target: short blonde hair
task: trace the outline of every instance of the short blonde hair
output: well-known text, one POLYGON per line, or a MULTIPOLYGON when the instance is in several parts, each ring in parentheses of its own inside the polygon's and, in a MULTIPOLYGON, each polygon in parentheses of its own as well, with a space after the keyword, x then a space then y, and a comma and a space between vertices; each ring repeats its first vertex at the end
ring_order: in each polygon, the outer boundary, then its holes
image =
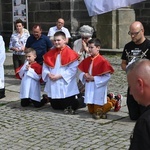
POLYGON ((36 55, 36 51, 32 48, 28 48, 23 52, 26 54, 30 53, 31 52, 35 55, 36 55))

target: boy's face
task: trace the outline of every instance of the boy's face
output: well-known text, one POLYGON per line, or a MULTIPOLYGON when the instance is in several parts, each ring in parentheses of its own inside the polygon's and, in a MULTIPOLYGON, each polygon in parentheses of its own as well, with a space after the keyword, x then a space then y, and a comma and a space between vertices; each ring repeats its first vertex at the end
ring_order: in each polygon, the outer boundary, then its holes
POLYGON ((94 43, 90 43, 92 44, 88 44, 88 46, 89 52, 91 56, 95 56, 99 53, 100 47, 101 46, 95 46, 94 43))
POLYGON ((26 60, 30 63, 31 63, 35 61, 36 55, 32 52, 28 53, 26 55, 26 60))
POLYGON ((57 48, 63 48, 66 44, 66 39, 64 37, 60 36, 55 36, 54 39, 54 46, 57 48))

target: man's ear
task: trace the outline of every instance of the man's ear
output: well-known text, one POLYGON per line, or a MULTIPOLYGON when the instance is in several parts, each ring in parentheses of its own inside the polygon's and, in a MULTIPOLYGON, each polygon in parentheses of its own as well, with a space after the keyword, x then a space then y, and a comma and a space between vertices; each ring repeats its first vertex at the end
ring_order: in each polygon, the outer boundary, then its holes
POLYGON ((138 87, 140 92, 143 92, 144 83, 142 79, 140 78, 139 77, 137 81, 138 87))

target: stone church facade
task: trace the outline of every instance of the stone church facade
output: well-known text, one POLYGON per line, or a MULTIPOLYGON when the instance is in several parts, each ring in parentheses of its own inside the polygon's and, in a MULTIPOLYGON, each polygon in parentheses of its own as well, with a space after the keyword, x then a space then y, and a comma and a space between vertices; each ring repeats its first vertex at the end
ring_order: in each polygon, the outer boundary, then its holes
MULTIPOLYGON (((34 24, 40 23, 43 29, 43 34, 47 34, 49 28, 55 25, 58 18, 64 18, 65 22, 65 27, 67 27, 74 38, 80 26, 87 24, 93 27, 96 32, 96 36, 102 40, 102 44, 104 48, 122 48, 125 43, 130 40, 130 37, 126 35, 128 31, 128 27, 131 22, 135 20, 138 20, 142 22, 145 28, 145 33, 147 36, 150 35, 150 0, 148 0, 132 6, 129 8, 124 8, 110 12, 105 14, 92 17, 89 17, 86 7, 83 0, 28 0, 28 23, 30 33, 34 24)), ((0 30, 5 40, 6 46, 8 46, 9 40, 11 34, 13 29, 12 14, 12 0, 0 0, 0 30)))

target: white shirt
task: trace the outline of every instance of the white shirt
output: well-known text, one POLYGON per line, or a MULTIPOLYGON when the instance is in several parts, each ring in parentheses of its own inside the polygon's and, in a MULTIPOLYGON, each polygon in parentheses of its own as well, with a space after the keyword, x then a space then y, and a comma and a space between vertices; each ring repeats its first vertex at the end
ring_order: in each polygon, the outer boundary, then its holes
POLYGON ((74 42, 73 50, 77 52, 80 56, 80 61, 81 61, 90 55, 84 51, 82 52, 79 51, 82 49, 82 39, 80 39, 82 38, 78 39, 75 41, 74 42))
POLYGON ((3 40, 3 38, 0 34, 0 89, 3 89, 4 87, 4 62, 6 57, 5 52, 5 44, 3 40))
POLYGON ((26 65, 28 64, 27 60, 26 62, 22 67, 19 72, 20 79, 21 78, 22 78, 21 82, 20 93, 20 97, 21 99, 26 98, 31 98, 32 100, 39 101, 40 103, 41 99, 41 90, 40 83, 41 75, 39 75, 35 72, 33 68, 29 68, 29 70, 26 69, 26 65))
POLYGON ((48 67, 47 65, 43 63, 42 77, 43 79, 46 83, 44 91, 48 94, 48 97, 51 97, 53 99, 70 97, 71 96, 78 94, 79 92, 77 85, 76 78, 77 68, 78 64, 78 60, 77 60, 66 66, 62 66, 60 63, 60 54, 59 54, 56 59, 55 67, 53 68, 48 67), (48 73, 57 74, 61 74, 62 78, 55 81, 53 81, 49 78, 48 73))
MULTIPOLYGON (((79 76, 79 78, 84 85, 85 83, 85 97, 84 102, 88 104, 90 104, 103 105, 107 103, 107 88, 108 80, 109 82, 111 76, 110 73, 108 73, 104 75, 98 76, 94 76, 94 81, 92 82, 86 82, 83 76, 84 76, 85 73, 83 71, 79 76)), ((92 63, 90 66, 89 73, 91 73, 92 67, 92 63)))
POLYGON ((49 28, 49 30, 47 36, 52 37, 53 37, 56 32, 61 31, 65 33, 66 37, 66 38, 70 38, 71 36, 69 30, 67 28, 63 27, 59 30, 58 31, 57 26, 56 26, 49 28))

